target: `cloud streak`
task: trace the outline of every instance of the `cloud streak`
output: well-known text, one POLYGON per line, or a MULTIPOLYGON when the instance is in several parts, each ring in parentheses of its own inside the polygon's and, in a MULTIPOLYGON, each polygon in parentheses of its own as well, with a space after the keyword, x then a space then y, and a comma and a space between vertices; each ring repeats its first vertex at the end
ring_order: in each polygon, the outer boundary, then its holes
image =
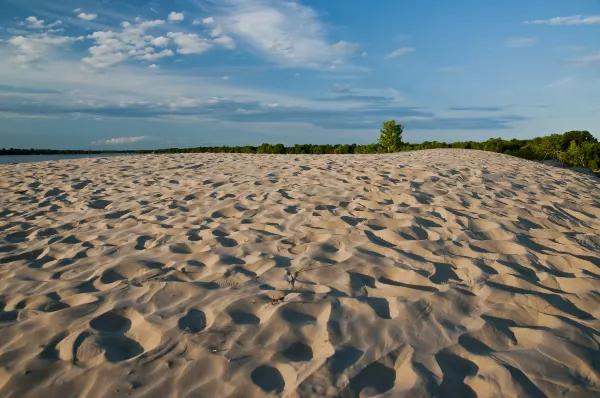
POLYGON ((512 48, 517 48, 528 47, 533 45, 537 42, 537 38, 535 37, 528 37, 523 38, 512 38, 508 39, 506 43, 507 47, 512 48))
POLYGON ((410 54, 414 52, 416 48, 410 47, 403 47, 393 51, 385 56, 384 59, 392 59, 401 56, 410 54))
POLYGON ((591 15, 587 16, 581 15, 576 15, 574 16, 556 17, 544 20, 537 20, 525 21, 526 24, 531 24, 560 26, 587 25, 600 24, 600 15, 591 15))
POLYGON ((135 136, 133 137, 126 137, 112 138, 107 140, 103 140, 95 141, 91 142, 92 145, 116 145, 133 143, 148 139, 150 137, 144 136, 135 136))
POLYGON ((596 52, 591 54, 572 58, 571 57, 568 61, 571 63, 586 66, 600 64, 600 52, 596 52))

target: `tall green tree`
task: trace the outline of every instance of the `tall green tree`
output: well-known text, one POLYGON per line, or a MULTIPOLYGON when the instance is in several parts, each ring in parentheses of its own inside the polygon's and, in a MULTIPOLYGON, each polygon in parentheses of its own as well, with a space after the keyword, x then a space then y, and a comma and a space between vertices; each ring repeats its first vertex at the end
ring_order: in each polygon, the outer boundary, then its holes
POLYGON ((383 127, 380 131, 380 136, 378 141, 385 151, 389 153, 398 151, 401 149, 402 141, 402 137, 403 127, 401 124, 397 124, 395 120, 391 120, 389 121, 383 122, 383 127))

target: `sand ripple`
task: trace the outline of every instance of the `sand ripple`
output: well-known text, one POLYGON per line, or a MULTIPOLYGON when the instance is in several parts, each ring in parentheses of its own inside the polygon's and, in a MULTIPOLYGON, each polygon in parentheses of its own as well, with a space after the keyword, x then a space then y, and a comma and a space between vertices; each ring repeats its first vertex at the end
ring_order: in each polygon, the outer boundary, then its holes
POLYGON ((595 178, 502 155, 466 150, 435 150, 377 156, 276 156, 217 154, 141 156, 0 165, 0 397, 88 396, 93 397, 261 397, 265 396, 310 397, 428 396, 433 397, 600 396, 600 188, 595 178))

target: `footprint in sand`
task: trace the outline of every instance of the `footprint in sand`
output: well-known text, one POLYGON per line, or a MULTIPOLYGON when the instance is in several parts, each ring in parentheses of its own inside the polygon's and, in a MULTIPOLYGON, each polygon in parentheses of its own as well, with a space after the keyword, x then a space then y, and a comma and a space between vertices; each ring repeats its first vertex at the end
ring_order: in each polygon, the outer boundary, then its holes
POLYGON ((307 362, 313 360, 313 351, 311 347, 301 342, 297 342, 292 344, 286 349, 281 353, 286 359, 292 362, 307 362))
POLYGON ((57 345, 57 349, 62 360, 71 361, 78 364, 90 366, 101 364, 105 361, 116 363, 134 358, 159 346, 162 339, 162 332, 146 321, 143 316, 133 309, 113 309, 93 319, 88 323, 91 329, 68 336, 57 345))
POLYGON ((262 365, 253 370, 250 376, 253 383, 259 387, 264 391, 268 393, 282 393, 285 387, 285 382, 281 373, 278 369, 267 365, 262 365))
POLYGON ((179 319, 178 323, 178 327, 183 331, 191 333, 198 333, 204 330, 207 326, 207 321, 206 316, 204 312, 196 309, 190 309, 186 314, 186 315, 179 319))
POLYGON ((155 237, 147 236, 143 235, 145 236, 141 236, 136 239, 136 244, 135 249, 138 250, 142 250, 147 249, 150 245, 149 241, 150 242, 155 239, 155 237))

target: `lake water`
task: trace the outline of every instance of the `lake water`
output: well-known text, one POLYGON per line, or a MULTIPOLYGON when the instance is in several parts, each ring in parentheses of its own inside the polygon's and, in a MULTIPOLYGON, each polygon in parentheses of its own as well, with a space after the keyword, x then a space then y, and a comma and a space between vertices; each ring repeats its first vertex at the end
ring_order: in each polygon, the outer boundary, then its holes
POLYGON ((0 156, 0 164, 7 164, 20 163, 33 162, 52 161, 70 159, 92 158, 99 157, 129 156, 132 156, 128 154, 75 154, 71 155, 67 154, 57 154, 55 155, 8 155, 0 156))

